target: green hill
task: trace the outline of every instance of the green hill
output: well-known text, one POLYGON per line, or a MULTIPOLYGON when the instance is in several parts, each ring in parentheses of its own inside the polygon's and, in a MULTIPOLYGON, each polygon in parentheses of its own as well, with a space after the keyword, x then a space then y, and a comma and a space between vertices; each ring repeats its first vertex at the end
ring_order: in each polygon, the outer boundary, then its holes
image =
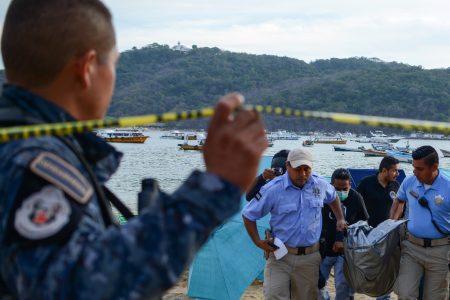
MULTIPOLYGON (((217 48, 195 48, 187 53, 172 50, 166 45, 153 44, 147 47, 127 51, 121 54, 117 75, 117 86, 110 112, 113 116, 128 114, 157 113, 197 108, 213 104, 220 95, 232 91, 240 91, 245 95, 248 103, 270 104, 305 109, 354 113, 445 121, 449 121, 450 111, 450 69, 425 70, 420 67, 397 63, 387 63, 376 59, 360 58, 317 60, 309 64, 296 59, 266 55, 253 55, 223 51, 217 48)), ((295 129, 298 125, 307 130, 324 127, 329 129, 330 124, 311 122, 285 122, 279 118, 268 118, 267 124, 270 129, 280 128, 295 129)))
MULTIPOLYGON (((155 43, 143 48, 126 51, 122 53, 118 64, 116 88, 112 104, 108 113, 112 116, 134 115, 194 109, 213 105, 220 96, 231 91, 239 91, 245 95, 248 103, 269 104, 276 106, 285 106, 302 109, 342 112, 444 121, 450 121, 450 69, 425 70, 420 67, 393 62, 387 63, 379 60, 360 57, 344 59, 335 59, 319 60, 309 63, 296 59, 266 55, 254 55, 224 51, 217 48, 198 48, 194 46, 191 52, 174 51, 168 46, 155 43)), ((265 122, 270 129, 311 130, 351 129, 358 132, 363 127, 336 126, 327 122, 309 121, 287 121, 283 118, 268 117, 265 122)))

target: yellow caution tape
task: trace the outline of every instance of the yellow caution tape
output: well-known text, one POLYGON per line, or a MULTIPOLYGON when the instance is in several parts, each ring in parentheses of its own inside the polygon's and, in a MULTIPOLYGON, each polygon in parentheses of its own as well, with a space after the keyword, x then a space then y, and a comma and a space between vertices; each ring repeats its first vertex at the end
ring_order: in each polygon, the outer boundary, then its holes
MULTIPOLYGON (((13 140, 52 135, 61 136, 87 132, 97 129, 113 127, 127 127, 148 125, 156 123, 162 123, 211 117, 214 113, 214 109, 209 107, 198 110, 186 111, 177 113, 171 112, 160 114, 154 114, 139 116, 115 118, 100 120, 93 120, 58 123, 31 125, 3 128, 0 128, 0 142, 4 143, 13 140)), ((396 118, 340 113, 301 110, 289 108, 255 105, 245 107, 261 113, 290 117, 318 119, 330 120, 330 121, 348 124, 360 125, 364 124, 373 127, 387 127, 411 131, 421 131, 435 133, 450 134, 450 123, 409 119, 396 118)))

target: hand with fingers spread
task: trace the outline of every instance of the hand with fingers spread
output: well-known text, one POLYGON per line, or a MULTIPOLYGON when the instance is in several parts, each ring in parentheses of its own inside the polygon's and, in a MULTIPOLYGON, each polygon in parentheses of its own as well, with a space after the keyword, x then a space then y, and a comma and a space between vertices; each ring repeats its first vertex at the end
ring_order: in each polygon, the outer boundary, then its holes
POLYGON ((254 111, 244 109, 235 114, 233 113, 243 104, 244 100, 242 95, 235 93, 226 95, 220 99, 215 109, 215 113, 211 121, 208 131, 208 135, 203 149, 205 162, 207 171, 223 178, 234 184, 242 190, 240 191, 246 191, 252 183, 256 174, 260 158, 263 152, 267 147, 267 139, 264 130, 263 124, 258 113, 254 111))

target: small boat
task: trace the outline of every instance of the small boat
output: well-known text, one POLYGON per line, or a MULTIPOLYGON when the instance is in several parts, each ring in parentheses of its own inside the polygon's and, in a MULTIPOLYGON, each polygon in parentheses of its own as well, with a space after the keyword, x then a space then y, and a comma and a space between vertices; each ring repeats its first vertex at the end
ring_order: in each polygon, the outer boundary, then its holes
POLYGON ((193 144, 188 143, 193 139, 189 139, 188 135, 185 135, 184 140, 185 140, 183 144, 178 144, 179 149, 184 150, 193 150, 202 151, 204 145, 205 139, 203 135, 203 139, 196 139, 197 143, 193 144))
POLYGON ((305 140, 302 142, 302 146, 305 147, 312 147, 314 145, 314 141, 312 140, 305 140))
POLYGON ((363 152, 364 147, 353 148, 349 147, 341 146, 337 146, 333 145, 334 151, 341 152, 363 152))
POLYGON ((108 142, 119 143, 144 143, 149 137, 143 134, 143 131, 136 129, 115 129, 111 130, 97 131, 97 136, 108 142))
POLYGON ((380 130, 376 130, 375 132, 369 131, 372 137, 383 137, 383 138, 387 137, 386 133, 385 135, 384 132, 380 130))
POLYGON ((450 151, 442 149, 439 150, 442 152, 442 153, 444 157, 450 157, 450 151))
POLYGON ((411 147, 410 148, 409 141, 407 141, 407 143, 405 147, 400 146, 396 146, 395 149, 396 150, 400 151, 401 152, 407 153, 411 153, 416 149, 411 147))
POLYGON ((393 137, 389 138, 390 137, 381 137, 373 136, 371 137, 361 137, 354 140, 355 142, 364 143, 394 143, 398 142, 401 138, 397 138, 393 137))
POLYGON ((343 137, 337 136, 339 137, 315 137, 313 141, 317 144, 346 144, 347 142, 347 140, 342 138, 343 137))
POLYGON ((171 130, 169 134, 162 135, 160 138, 163 139, 170 139, 183 140, 184 138, 185 133, 175 130, 172 131, 171 130))
POLYGON ((193 150, 202 151, 203 149, 203 144, 192 145, 188 144, 179 144, 179 149, 184 150, 193 150))
POLYGON ((296 134, 292 132, 288 132, 284 130, 280 130, 280 131, 272 133, 268 136, 273 140, 298 140, 300 137, 296 134))
POLYGON ((401 162, 412 163, 412 154, 403 152, 396 150, 388 150, 387 149, 386 154, 393 157, 397 159, 401 162))
POLYGON ((371 145, 374 150, 381 151, 394 150, 394 146, 392 144, 388 143, 373 143, 371 145))
POLYGON ((386 152, 382 151, 379 151, 371 149, 366 149, 368 150, 362 150, 362 151, 366 157, 382 157, 386 156, 386 152))
POLYGON ((384 132, 380 130, 376 130, 375 132, 370 131, 370 133, 371 137, 375 139, 386 140, 390 143, 394 143, 398 142, 401 138, 402 137, 390 137, 385 134, 384 133, 384 132))

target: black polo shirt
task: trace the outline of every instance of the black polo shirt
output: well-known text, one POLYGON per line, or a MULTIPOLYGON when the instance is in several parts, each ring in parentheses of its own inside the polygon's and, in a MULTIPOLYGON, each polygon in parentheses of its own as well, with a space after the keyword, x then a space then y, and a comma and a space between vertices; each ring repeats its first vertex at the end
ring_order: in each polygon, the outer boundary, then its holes
POLYGON ((357 188, 357 190, 362 196, 364 200, 369 216, 370 216, 368 222, 370 226, 375 227, 380 223, 389 218, 389 215, 392 204, 400 185, 397 181, 392 182, 388 184, 385 189, 379 182, 377 178, 378 172, 377 174, 363 178, 357 188))
MULTIPOLYGON (((367 213, 362 196, 356 191, 352 189, 350 189, 347 199, 341 202, 342 210, 346 221, 350 224, 356 223, 357 221, 369 219, 367 213)), ((342 254, 333 252, 332 248, 336 240, 337 241, 342 241, 343 239, 342 234, 336 233, 336 219, 331 209, 328 205, 324 205, 322 212, 323 224, 322 235, 325 239, 325 256, 337 256, 342 254)))

